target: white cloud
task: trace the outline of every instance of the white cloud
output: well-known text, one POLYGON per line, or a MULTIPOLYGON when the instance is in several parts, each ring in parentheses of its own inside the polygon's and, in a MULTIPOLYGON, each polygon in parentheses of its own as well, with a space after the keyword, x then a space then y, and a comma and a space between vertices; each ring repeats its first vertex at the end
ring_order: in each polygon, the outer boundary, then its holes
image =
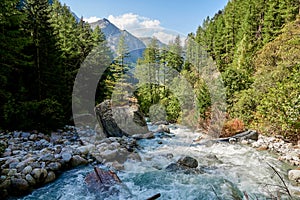
POLYGON ((165 32, 159 31, 161 32, 156 32, 152 35, 162 42, 166 44, 167 44, 171 41, 175 39, 176 35, 167 33, 165 32))
POLYGON ((156 19, 152 19, 132 13, 125 13, 125 14, 117 16, 110 15, 108 16, 108 20, 119 28, 123 30, 126 30, 131 33, 137 37, 155 37, 167 45, 170 41, 175 39, 175 38, 179 33, 175 31, 165 29, 165 28, 161 26, 161 22, 160 21, 156 19))
POLYGON ((155 19, 155 20, 150 19, 146 17, 140 16, 136 14, 131 13, 127 13, 119 16, 115 16, 111 15, 107 19, 121 29, 130 31, 131 30, 135 29, 154 28, 162 28, 160 25, 160 21, 155 19))
POLYGON ((89 18, 85 18, 83 19, 85 22, 92 23, 100 20, 102 18, 95 17, 97 16, 93 16, 89 18))

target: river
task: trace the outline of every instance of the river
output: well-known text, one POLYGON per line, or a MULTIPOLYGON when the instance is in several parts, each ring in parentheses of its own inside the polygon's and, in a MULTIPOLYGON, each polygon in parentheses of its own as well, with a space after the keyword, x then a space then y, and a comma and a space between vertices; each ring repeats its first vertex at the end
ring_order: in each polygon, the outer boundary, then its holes
MULTIPOLYGON (((288 183, 286 175, 291 166, 278 160, 274 155, 266 151, 258 151, 248 146, 238 144, 218 143, 207 145, 192 145, 193 141, 200 133, 195 133, 184 127, 175 126, 171 126, 171 133, 175 135, 172 137, 166 137, 162 135, 156 135, 155 139, 137 141, 140 147, 138 151, 143 161, 139 162, 128 160, 125 164, 125 169, 116 173, 124 184, 116 188, 120 191, 114 195, 102 194, 96 194, 89 191, 85 183, 84 179, 87 174, 93 170, 93 166, 88 166, 74 169, 64 173, 54 182, 36 190, 32 194, 18 199, 27 200, 45 199, 62 200, 67 200, 126 199, 139 199, 144 200, 158 193, 162 194, 159 199, 180 199, 193 200, 197 199, 201 200, 218 199, 246 199, 244 195, 246 193, 250 199, 269 199, 273 195, 277 196, 278 186, 284 185, 280 179, 269 165, 273 166, 286 182, 290 189, 296 189, 288 183), (204 173, 199 174, 191 174, 179 172, 172 172, 164 170, 168 165, 177 161, 182 156, 190 156, 196 158, 199 164, 198 168, 204 173)), ((280 199, 288 199, 288 196, 281 196, 280 199)), ((156 129, 150 126, 149 129, 156 129)))

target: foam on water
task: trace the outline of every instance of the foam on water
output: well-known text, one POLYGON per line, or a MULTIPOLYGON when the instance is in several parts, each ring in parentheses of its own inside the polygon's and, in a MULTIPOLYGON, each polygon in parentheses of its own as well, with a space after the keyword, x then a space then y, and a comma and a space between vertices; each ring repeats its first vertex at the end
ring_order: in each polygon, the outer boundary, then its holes
POLYGON ((191 146, 193 140, 199 136, 199 133, 194 133, 183 127, 177 128, 174 126, 170 131, 176 135, 173 137, 165 137, 161 135, 151 140, 141 140, 138 142, 141 147, 139 153, 143 162, 136 162, 129 160, 125 163, 125 170, 121 171, 117 173, 120 178, 123 182, 123 186, 119 187, 120 192, 112 196, 101 194, 97 194, 91 193, 85 185, 84 178, 89 172, 93 170, 91 166, 76 169, 65 173, 56 181, 42 188, 38 189, 31 194, 21 199, 25 200, 42 199, 79 200, 83 199, 87 200, 102 199, 146 199, 158 193, 161 193, 161 199, 185 199, 190 200, 199 199, 233 199, 233 196, 242 198, 243 192, 245 192, 256 199, 266 199, 270 194, 279 188, 275 187, 266 187, 266 185, 282 185, 278 177, 274 176, 274 172, 268 165, 272 165, 286 179, 287 170, 290 166, 278 160, 268 152, 261 152, 249 147, 236 144, 220 143, 208 145, 191 146), (164 170, 169 164, 175 162, 182 156, 191 156, 197 159, 200 169, 205 172, 201 174, 188 174, 177 172, 171 172, 164 170))

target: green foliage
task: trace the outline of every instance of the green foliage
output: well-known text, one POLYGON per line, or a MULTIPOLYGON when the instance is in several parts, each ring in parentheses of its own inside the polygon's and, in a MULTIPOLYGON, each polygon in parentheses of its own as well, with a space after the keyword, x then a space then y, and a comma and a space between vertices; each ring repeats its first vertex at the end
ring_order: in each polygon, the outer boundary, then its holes
POLYGON ((295 136, 299 131, 299 118, 295 117, 299 114, 298 102, 299 96, 299 88, 296 79, 300 59, 299 44, 299 19, 295 19, 299 11, 299 0, 278 1, 266 0, 246 0, 244 1, 230 1, 223 10, 217 12, 213 18, 207 18, 198 29, 196 35, 190 34, 187 43, 187 58, 186 69, 191 72, 190 79, 197 90, 202 91, 198 102, 200 113, 203 115, 204 110, 209 107, 208 92, 203 89, 203 84, 196 84, 192 77, 201 77, 196 62, 191 62, 191 55, 196 52, 195 47, 191 46, 189 40, 194 37, 198 44, 204 47, 217 64, 219 70, 222 74, 222 78, 226 88, 227 103, 229 104, 229 115, 234 118, 238 118, 244 121, 247 126, 253 127, 266 133, 277 133, 287 136, 295 136))
POLYGON ((180 118, 182 113, 181 112, 181 106, 179 100, 174 96, 172 95, 168 97, 167 101, 163 99, 162 101, 165 102, 167 102, 166 109, 167 116, 167 120, 173 123, 180 121, 179 118, 180 118))
POLYGON ((257 109, 257 114, 256 112, 257 119, 260 124, 260 128, 266 132, 273 133, 280 133, 285 137, 289 136, 298 135, 300 132, 300 97, 300 88, 299 81, 300 71, 298 70, 291 74, 291 76, 281 82, 277 83, 275 87, 270 88, 266 96, 263 97, 257 109))
POLYGON ((5 119, 8 126, 18 130, 32 130, 32 129, 48 131, 63 126, 64 118, 62 106, 55 100, 51 99, 47 99, 40 101, 36 101, 16 102, 15 99, 10 99, 4 107, 5 119))
POLYGON ((241 91, 249 88, 252 83, 251 77, 250 76, 246 71, 241 69, 237 69, 233 67, 228 67, 222 75, 222 78, 226 87, 226 94, 229 105, 232 105, 232 100, 234 96, 235 93, 239 93, 241 91))
POLYGON ((196 94, 197 96, 197 109, 201 118, 205 119, 207 116, 206 114, 211 106, 211 99, 208 87, 202 79, 200 79, 197 84, 196 94))
POLYGON ((1 85, 0 94, 0 113, 1 128, 8 129, 33 130, 44 130, 55 129, 67 124, 71 123, 71 102, 74 79, 81 64, 86 57, 97 44, 100 40, 101 33, 97 29, 94 33, 88 24, 82 21, 78 24, 73 15, 67 6, 62 6, 58 1, 54 1, 52 6, 47 0, 27 0, 21 2, 16 0, 10 1, 4 0, 0 2, 0 51, 1 55, 0 64, 0 81, 1 85))
POLYGON ((299 112, 300 114, 299 99, 300 92, 299 83, 299 68, 300 54, 299 47, 300 43, 299 36, 299 26, 300 22, 298 18, 296 21, 289 23, 282 29, 282 33, 271 42, 265 45, 257 54, 253 62, 256 67, 256 72, 253 78, 254 81, 250 88, 234 94, 233 106, 231 110, 231 115, 242 119, 248 125, 268 134, 280 134, 294 141, 298 139, 299 130, 299 112))
POLYGON ((127 59, 129 55, 128 47, 126 46, 125 41, 124 34, 120 38, 117 50, 117 55, 112 62, 108 64, 109 55, 111 54, 109 51, 106 43, 103 43, 99 49, 102 49, 102 53, 101 58, 105 58, 105 62, 99 60, 99 64, 106 68, 107 68, 102 76, 99 84, 97 93, 96 97, 99 103, 104 100, 112 98, 115 103, 123 104, 129 96, 132 89, 132 85, 131 85, 129 80, 130 76, 129 75, 130 63, 127 63, 127 59))

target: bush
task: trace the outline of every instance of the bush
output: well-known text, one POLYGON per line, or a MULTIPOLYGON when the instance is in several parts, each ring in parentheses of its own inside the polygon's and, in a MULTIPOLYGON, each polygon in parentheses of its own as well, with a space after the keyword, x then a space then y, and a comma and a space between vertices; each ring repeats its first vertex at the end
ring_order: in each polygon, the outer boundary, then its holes
POLYGON ((278 83, 276 87, 270 89, 266 96, 261 100, 260 104, 257 108, 257 112, 256 116, 258 123, 258 128, 265 132, 267 132, 270 134, 280 134, 287 138, 294 139, 292 140, 298 139, 300 131, 300 87, 298 78, 300 75, 300 73, 296 74, 287 81, 282 83, 278 83))
POLYGON ((220 136, 221 137, 230 137, 235 135, 245 130, 245 127, 243 121, 237 118, 233 119, 232 119, 228 121, 224 124, 222 132, 220 136))

